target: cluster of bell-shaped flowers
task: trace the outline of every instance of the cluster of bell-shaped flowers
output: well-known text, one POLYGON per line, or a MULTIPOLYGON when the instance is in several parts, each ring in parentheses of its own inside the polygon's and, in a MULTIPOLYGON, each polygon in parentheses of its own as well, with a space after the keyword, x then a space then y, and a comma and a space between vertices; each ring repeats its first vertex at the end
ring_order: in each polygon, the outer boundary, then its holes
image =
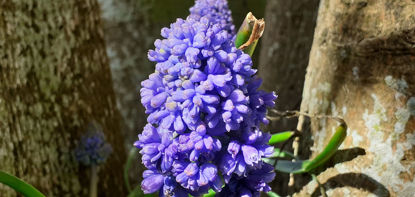
POLYGON ((194 17, 196 18, 203 17, 201 16, 206 17, 213 23, 222 25, 222 27, 230 33, 234 33, 235 29, 232 18, 230 9, 228 8, 228 4, 227 0, 196 0, 194 6, 190 8, 190 17, 194 17))
POLYGON ((81 138, 75 150, 75 159, 83 165, 88 166, 96 166, 104 163, 112 152, 112 148, 110 144, 105 140, 105 136, 102 130, 101 126, 96 123, 90 123, 85 134, 81 138))
MULTIPOLYGON (((266 107, 274 107, 275 94, 258 90, 262 80, 255 77, 256 70, 252 68, 251 57, 235 47, 232 32, 230 26, 211 18, 219 16, 210 14, 204 15, 200 14, 193 13, 185 19, 179 19, 168 28, 163 28, 161 32, 163 39, 155 41, 155 49, 149 51, 148 58, 156 64, 155 72, 141 83, 141 102, 149 115, 147 119, 148 123, 134 145, 140 149, 143 164, 148 168, 143 175, 144 179, 141 185, 145 193, 159 192, 160 196, 199 196, 213 189, 220 195, 222 191, 232 191, 236 189, 230 185, 236 185, 252 196, 258 196, 260 191, 269 191, 268 183, 273 179, 274 174, 271 167, 261 160, 273 154, 273 147, 267 145, 270 135, 261 131, 259 127, 261 123, 268 123, 266 116, 266 107), (256 182, 251 184, 250 179, 256 182)), ((221 4, 222 13, 230 13, 223 10, 226 0, 216 0, 216 4, 211 0, 199 0, 191 10, 201 10, 200 5, 216 6, 221 4)), ((205 9, 220 10, 213 7, 205 9)), ((234 192, 234 196, 238 196, 239 192, 234 192)))

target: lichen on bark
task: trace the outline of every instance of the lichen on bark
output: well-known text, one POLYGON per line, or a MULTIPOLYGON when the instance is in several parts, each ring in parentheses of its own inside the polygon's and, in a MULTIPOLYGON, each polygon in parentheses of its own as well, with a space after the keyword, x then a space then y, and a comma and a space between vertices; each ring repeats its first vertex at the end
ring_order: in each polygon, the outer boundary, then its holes
MULTIPOLYGON (((99 7, 96 0, 76 0, 58 1, 36 0, 12 0, 0 2, 0 133, 0 163, 1 169, 17 176, 32 184, 47 196, 85 196, 88 192, 85 186, 89 179, 87 169, 76 164, 72 154, 76 141, 85 130, 89 122, 96 121, 102 125, 108 141, 113 147, 115 152, 101 169, 99 186, 101 193, 110 196, 124 194, 121 167, 125 159, 124 150, 118 124, 119 116, 115 106, 114 94, 111 85, 111 79, 102 31, 99 7)), ((16 196, 15 192, 0 184, 0 193, 4 196, 16 196)))
MULTIPOLYGON (((301 110, 313 114, 341 115, 349 126, 349 135, 341 148, 350 150, 356 148, 364 149, 365 155, 342 155, 351 159, 342 163, 335 162, 334 166, 319 174, 318 178, 331 196, 366 196, 370 194, 381 196, 412 196, 415 192, 415 181, 413 176, 415 167, 415 146, 414 142, 415 122, 415 117, 410 113, 415 93, 415 67, 414 63, 415 51, 414 45, 415 39, 415 18, 412 1, 369 1, 365 0, 351 1, 335 1, 321 0, 316 29, 305 82, 301 110), (327 94, 315 87, 326 83, 330 85, 330 90, 327 94), (332 107, 321 105, 327 101, 332 107), (343 109, 341 113, 336 109, 343 109)), ((314 153, 321 151, 322 144, 326 144, 328 139, 323 136, 330 136, 332 131, 336 126, 336 122, 328 121, 323 125, 321 120, 311 119, 311 131, 314 137, 314 153)), ((319 195, 316 184, 308 183, 297 195, 319 195)))

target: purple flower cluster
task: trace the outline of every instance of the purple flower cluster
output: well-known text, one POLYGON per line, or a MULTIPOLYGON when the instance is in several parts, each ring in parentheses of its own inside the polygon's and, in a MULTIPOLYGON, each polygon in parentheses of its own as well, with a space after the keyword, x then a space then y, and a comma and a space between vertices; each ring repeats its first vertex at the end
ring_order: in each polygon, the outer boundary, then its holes
POLYGON ((111 145, 105 141, 105 137, 100 126, 92 123, 88 127, 87 132, 82 136, 80 141, 78 145, 75 150, 75 157, 78 162, 86 166, 98 165, 104 163, 111 153, 112 149, 111 145))
POLYGON ((246 176, 233 176, 228 183, 222 190, 222 192, 218 195, 219 197, 240 196, 260 196, 260 192, 267 192, 271 190, 270 186, 267 185, 267 183, 272 181, 275 177, 275 173, 273 173, 273 166, 265 163, 260 169, 252 170, 247 173, 246 176))
POLYGON ((194 6, 190 8, 190 17, 197 17, 195 18, 205 17, 209 18, 212 23, 223 25, 221 26, 230 33, 234 33, 235 29, 235 27, 233 24, 232 15, 231 17, 231 12, 228 7, 228 4, 226 0, 196 0, 194 6))
POLYGON ((238 197, 237 189, 242 188, 253 196, 258 196, 260 191, 269 191, 268 183, 273 179, 273 171, 261 159, 272 155, 273 148, 267 145, 270 135, 261 131, 259 127, 261 123, 267 124, 266 107, 274 107, 275 94, 258 90, 262 80, 254 77, 256 70, 252 68, 252 61, 250 56, 235 48, 233 39, 234 35, 229 32, 229 26, 223 25, 226 17, 231 16, 224 0, 199 0, 191 10, 191 15, 185 20, 179 19, 168 28, 163 28, 161 34, 164 39, 155 41, 155 49, 149 51, 148 58, 156 64, 155 72, 141 83, 141 101, 149 115, 147 119, 148 122, 135 145, 142 155, 142 162, 149 169, 144 172, 144 179, 141 185, 145 193, 159 192, 160 196, 186 196, 190 194, 196 196, 202 195, 212 189, 219 193, 231 191, 238 197), (217 11, 205 13, 204 9, 217 11))

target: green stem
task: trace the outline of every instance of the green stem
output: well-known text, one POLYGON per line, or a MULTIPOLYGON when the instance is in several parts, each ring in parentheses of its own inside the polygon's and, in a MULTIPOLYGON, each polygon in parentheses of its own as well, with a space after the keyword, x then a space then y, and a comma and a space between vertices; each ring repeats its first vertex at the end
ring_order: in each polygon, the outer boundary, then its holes
POLYGON ((31 185, 20 179, 12 175, 0 170, 0 183, 7 185, 12 188, 16 191, 22 194, 26 197, 45 197, 43 194, 31 185))
POLYGON ((90 188, 90 192, 89 190, 90 197, 97 197, 97 192, 98 176, 98 166, 94 165, 91 168, 91 173, 90 188))
POLYGON ((277 133, 272 135, 268 143, 270 145, 276 144, 282 142, 286 141, 286 140, 290 139, 290 137, 294 135, 294 132, 292 131, 285 131, 287 132, 283 132, 277 133))
POLYGON ((271 197, 281 197, 279 195, 274 192, 270 191, 271 192, 267 192, 267 195, 271 197))
POLYGON ((319 155, 317 155, 313 160, 304 163, 303 167, 307 172, 317 167, 327 161, 338 149, 344 140, 347 134, 347 128, 346 124, 342 123, 339 127, 338 126, 334 135, 333 135, 328 144, 319 155))

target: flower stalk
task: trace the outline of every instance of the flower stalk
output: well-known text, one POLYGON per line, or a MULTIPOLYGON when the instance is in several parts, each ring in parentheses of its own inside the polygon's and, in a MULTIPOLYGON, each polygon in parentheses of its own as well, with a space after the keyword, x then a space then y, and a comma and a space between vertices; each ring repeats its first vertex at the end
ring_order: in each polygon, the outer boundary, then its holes
POLYGON ((80 141, 76 147, 74 155, 76 160, 81 164, 85 166, 90 167, 91 176, 90 180, 89 197, 97 197, 97 191, 98 177, 99 165, 105 163, 112 151, 111 145, 107 142, 106 142, 104 133, 102 132, 102 128, 99 124, 95 122, 91 122, 88 126, 87 132, 82 136, 80 141))
POLYGON ((91 167, 91 171, 90 188, 90 195, 88 196, 93 197, 97 197, 97 191, 98 179, 98 175, 99 167, 95 165, 94 165, 92 166, 91 167))

